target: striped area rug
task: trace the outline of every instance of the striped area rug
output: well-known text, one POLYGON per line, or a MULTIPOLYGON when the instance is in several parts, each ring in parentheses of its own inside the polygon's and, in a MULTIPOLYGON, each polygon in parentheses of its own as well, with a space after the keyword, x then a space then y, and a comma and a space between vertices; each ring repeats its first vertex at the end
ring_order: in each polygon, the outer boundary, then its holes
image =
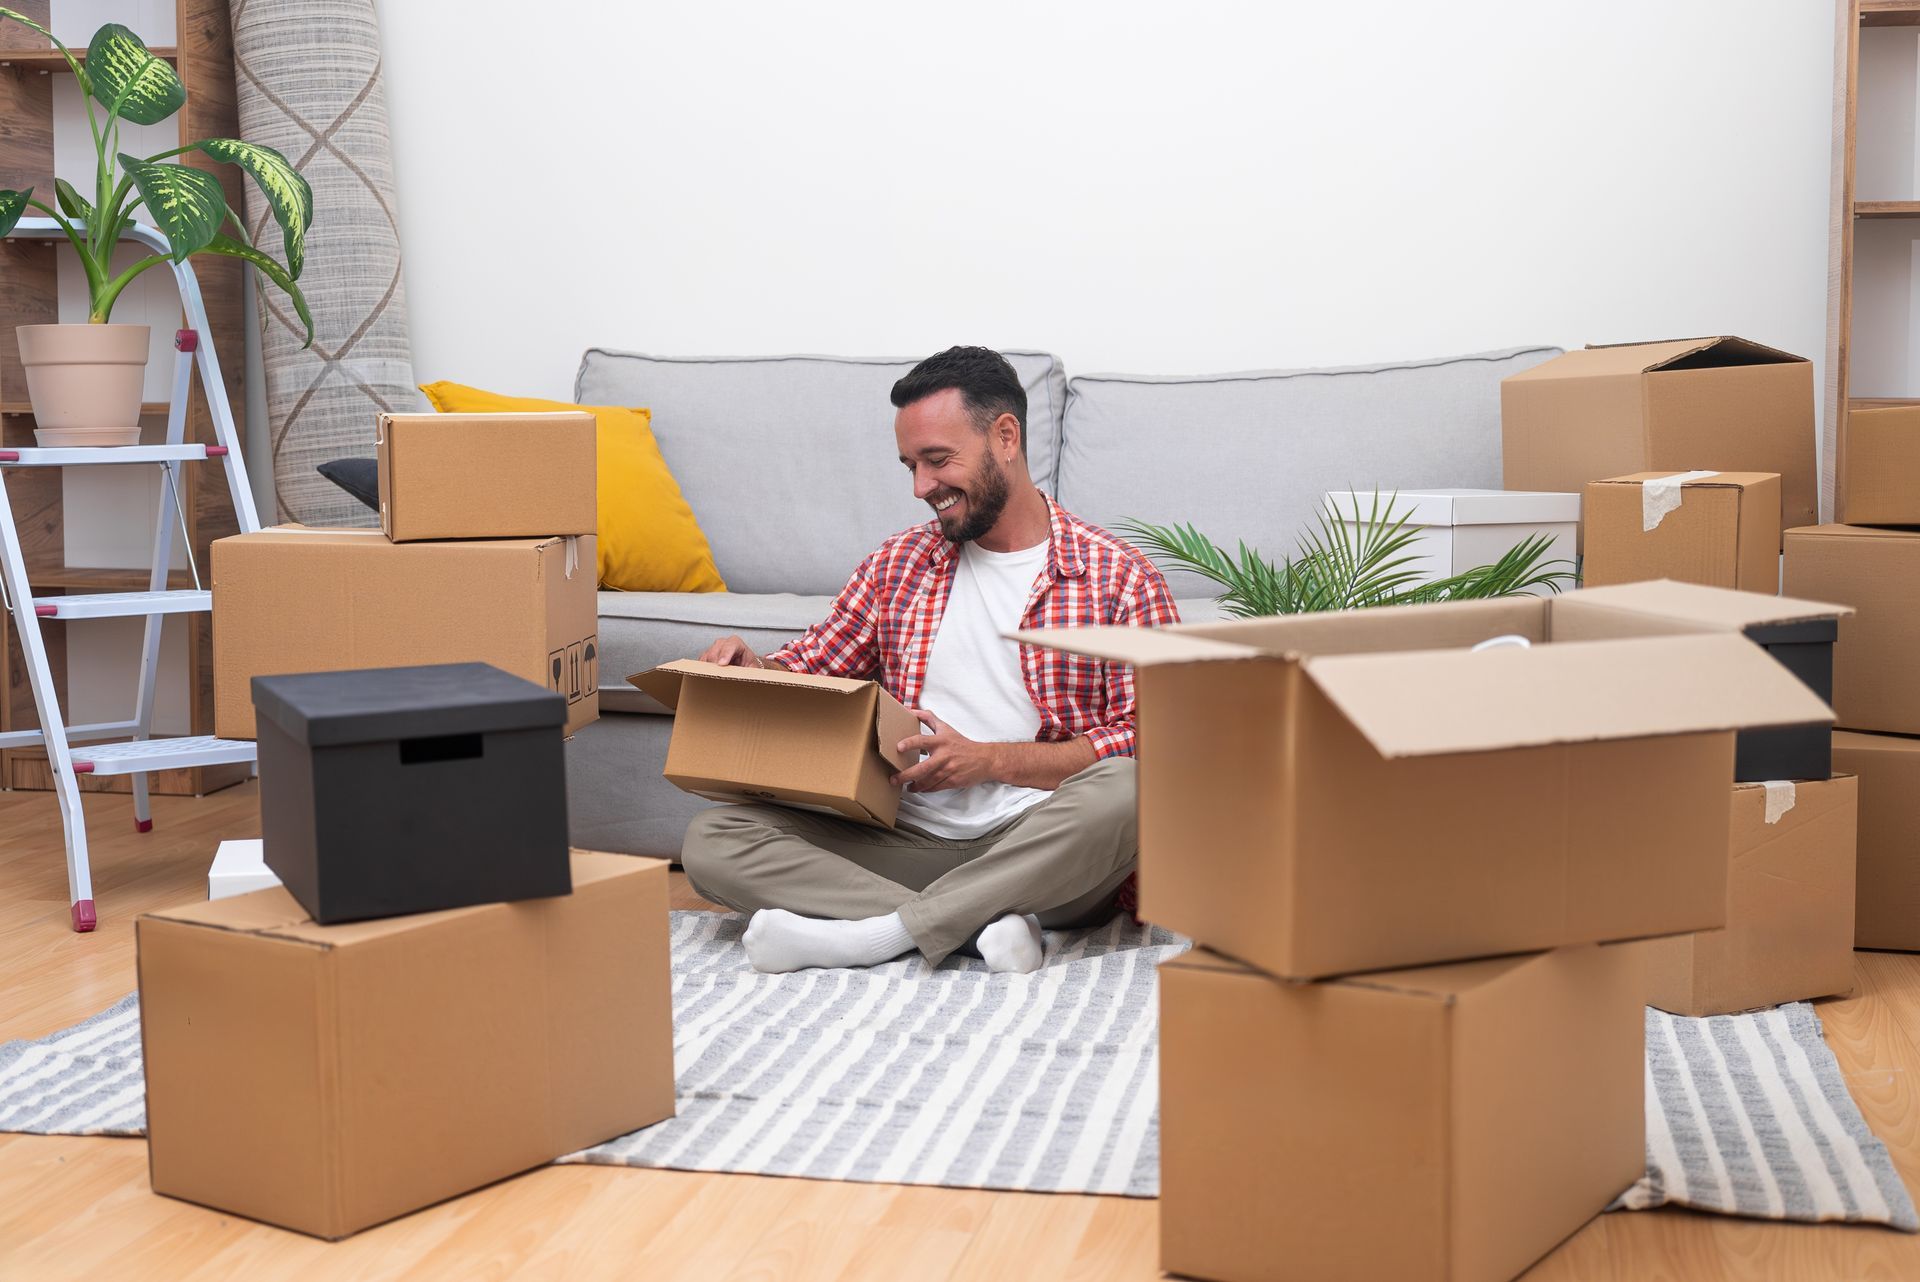
MULTIPOLYGON (((1155 1195, 1158 1186, 1156 964, 1187 946, 1173 934, 1117 922, 1096 932, 1048 935, 1049 964, 1034 976, 992 976, 975 960, 929 970, 915 957, 875 968, 761 976, 746 965, 738 916, 675 912, 672 924, 679 1116, 561 1161, 1004 1189, 1155 1195)), ((1696 1020, 1647 1011, 1648 1173, 1615 1204, 1622 1211, 1664 1204, 1771 1219, 1876 1223, 1920 1230, 1911 1198, 1852 1100, 1808 1003, 1745 1015, 1696 1020)), ((132 995, 84 1023, 44 1039, 0 1044, 0 1131, 139 1136, 144 1130, 137 1008, 132 995)))
POLYGON ((1892 1165, 1886 1146, 1872 1134, 1851 1098, 1811 1004, 1802 1002, 1744 1015, 1692 1018, 1646 1010, 1648 1172, 1612 1209, 1642 1209, 1668 1203, 1758 1218, 1886 1224, 1911 1232, 1920 1230, 1913 1201, 1892 1165))

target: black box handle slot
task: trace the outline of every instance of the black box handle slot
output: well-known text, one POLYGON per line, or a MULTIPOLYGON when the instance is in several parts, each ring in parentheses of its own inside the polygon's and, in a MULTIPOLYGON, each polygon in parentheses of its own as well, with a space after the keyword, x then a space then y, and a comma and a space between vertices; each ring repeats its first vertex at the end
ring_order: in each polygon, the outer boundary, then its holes
POLYGON ((400 764, 407 765, 477 758, 483 756, 483 735, 476 733, 412 738, 399 741, 400 764))

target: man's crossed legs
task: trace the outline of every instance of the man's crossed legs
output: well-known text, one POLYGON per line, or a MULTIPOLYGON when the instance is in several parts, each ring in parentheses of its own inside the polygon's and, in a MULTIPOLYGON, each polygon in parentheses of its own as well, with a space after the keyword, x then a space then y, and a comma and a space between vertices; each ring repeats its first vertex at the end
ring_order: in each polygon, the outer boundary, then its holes
POLYGON ((907 829, 884 830, 825 815, 766 805, 731 805, 704 811, 688 827, 682 862, 693 888, 705 898, 755 916, 744 941, 757 969, 777 972, 805 967, 877 964, 916 948, 935 966, 955 950, 977 951, 997 970, 1033 970, 1040 962, 1038 929, 1098 924, 1111 915, 1118 890, 1134 867, 1137 850, 1135 762, 1129 756, 1104 759, 1066 781, 1044 801, 979 839, 950 840, 907 829))

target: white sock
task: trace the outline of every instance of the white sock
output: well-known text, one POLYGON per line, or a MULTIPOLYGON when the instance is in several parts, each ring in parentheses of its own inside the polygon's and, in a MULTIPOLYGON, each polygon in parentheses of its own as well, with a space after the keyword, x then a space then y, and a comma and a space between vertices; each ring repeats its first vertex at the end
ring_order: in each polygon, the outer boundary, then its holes
POLYGON ((915 949, 915 944, 898 913, 856 920, 811 919, 785 910, 770 909, 754 912, 742 939, 754 968, 764 973, 781 973, 807 968, 868 966, 883 963, 915 949))
POLYGON ((1044 959, 1044 945, 1038 916, 1008 913, 982 929, 977 940, 977 949, 992 972, 1026 974, 1039 969, 1044 959))

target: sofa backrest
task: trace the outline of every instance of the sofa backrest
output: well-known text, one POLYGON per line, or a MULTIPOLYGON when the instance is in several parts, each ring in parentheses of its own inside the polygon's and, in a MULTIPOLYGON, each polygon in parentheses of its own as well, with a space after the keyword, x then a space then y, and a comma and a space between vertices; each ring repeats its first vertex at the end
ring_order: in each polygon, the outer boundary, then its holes
MULTIPOLYGON (((722 576, 734 592, 836 593, 860 561, 888 535, 931 518, 927 507, 912 496, 910 477, 898 461, 889 391, 918 358, 857 358, 828 356, 664 357, 592 347, 584 355, 575 386, 576 403, 647 407, 662 454, 708 538, 722 576)), ((1065 395, 1065 373, 1059 359, 1041 352, 1006 351, 1028 394, 1028 456, 1031 473, 1045 489, 1054 477, 1065 395)))
MULTIPOLYGON (((1231 552, 1241 539, 1273 561, 1294 553, 1300 533, 1311 526, 1325 491, 1436 487, 1501 487, 1500 380, 1560 353, 1557 347, 1528 347, 1443 359, 1337 368, 1176 377, 1099 374, 1070 378, 1055 493, 1061 504, 1081 517, 1108 528, 1127 518, 1158 525, 1190 524, 1231 552)), ((1211 596, 1218 592, 1199 576, 1182 572, 1168 575, 1175 597, 1211 596)))

